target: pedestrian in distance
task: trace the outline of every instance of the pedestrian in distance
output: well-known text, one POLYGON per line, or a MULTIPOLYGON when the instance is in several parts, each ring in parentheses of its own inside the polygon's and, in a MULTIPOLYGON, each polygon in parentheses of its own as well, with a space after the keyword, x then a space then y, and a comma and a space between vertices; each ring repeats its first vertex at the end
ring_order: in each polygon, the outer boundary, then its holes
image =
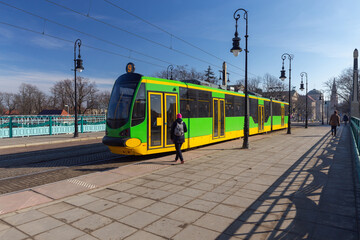
POLYGON ((329 123, 331 126, 331 132, 333 136, 336 136, 336 130, 337 126, 340 126, 340 116, 339 116, 337 111, 335 110, 333 114, 331 115, 329 123))
POLYGON ((182 119, 182 115, 179 113, 177 114, 177 118, 174 122, 171 127, 171 139, 175 145, 176 151, 176 156, 174 162, 176 162, 180 157, 181 164, 185 163, 182 155, 181 148, 182 145, 185 141, 184 133, 187 132, 187 127, 185 123, 184 123, 182 119))
POLYGON ((349 120, 348 116, 345 114, 344 113, 343 120, 345 124, 346 127, 347 123, 349 120))

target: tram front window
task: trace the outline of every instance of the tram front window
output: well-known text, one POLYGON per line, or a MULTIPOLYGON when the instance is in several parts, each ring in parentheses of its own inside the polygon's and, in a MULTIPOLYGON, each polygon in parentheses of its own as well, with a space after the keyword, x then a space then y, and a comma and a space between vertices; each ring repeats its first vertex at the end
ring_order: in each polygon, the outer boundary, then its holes
POLYGON ((114 129, 118 128, 126 124, 129 118, 129 114, 132 100, 137 84, 135 83, 124 83, 115 85, 110 99, 109 104, 107 118, 107 122, 110 127, 114 129))

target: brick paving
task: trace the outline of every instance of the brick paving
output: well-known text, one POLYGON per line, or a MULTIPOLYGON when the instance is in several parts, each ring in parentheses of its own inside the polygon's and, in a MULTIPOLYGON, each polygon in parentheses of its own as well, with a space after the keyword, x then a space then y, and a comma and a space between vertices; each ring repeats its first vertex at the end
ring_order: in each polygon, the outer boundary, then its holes
MULTIPOLYGON (((239 149, 243 140, 230 141, 184 152, 185 164, 167 165, 174 156, 167 156, 146 161, 149 170, 138 176, 133 173, 128 173, 129 178, 82 193, 6 214, 0 215, 0 239, 154 239, 197 239, 358 239, 359 226, 357 214, 353 163, 351 154, 349 129, 341 127, 337 137, 330 136, 328 127, 293 128, 291 136, 282 131, 271 134, 250 137, 250 150, 239 149)), ((119 168, 118 173, 127 172, 119 168)))

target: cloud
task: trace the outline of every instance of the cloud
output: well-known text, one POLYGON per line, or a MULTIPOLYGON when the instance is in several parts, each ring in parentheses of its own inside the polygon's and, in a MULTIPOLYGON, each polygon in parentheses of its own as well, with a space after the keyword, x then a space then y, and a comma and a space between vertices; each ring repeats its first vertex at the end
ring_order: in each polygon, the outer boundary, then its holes
POLYGON ((31 42, 36 45, 47 49, 54 49, 63 48, 65 45, 65 43, 61 41, 54 39, 46 37, 35 37, 31 39, 31 42))
MULTIPOLYGON (((50 88, 58 81, 66 79, 72 79, 75 77, 71 74, 65 74, 58 72, 43 72, 28 70, 30 71, 25 71, 13 68, 6 70, 0 70, 0 84, 1 88, 0 91, 3 92, 16 93, 18 90, 20 85, 23 83, 34 85, 46 94, 50 94, 50 88)), ((110 78, 89 78, 90 82, 95 82, 97 87, 101 91, 111 91, 112 87, 114 83, 114 79, 110 78)), ((6 69, 5 67, 1 69, 6 69)))
POLYGON ((12 68, 13 69, 4 70, 0 71, 0 83, 2 92, 6 92, 17 93, 19 86, 23 83, 25 83, 34 85, 47 94, 50 92, 50 89, 56 81, 59 81, 64 79, 71 78, 71 76, 67 74, 55 73, 46 73, 35 71, 25 71, 12 68))

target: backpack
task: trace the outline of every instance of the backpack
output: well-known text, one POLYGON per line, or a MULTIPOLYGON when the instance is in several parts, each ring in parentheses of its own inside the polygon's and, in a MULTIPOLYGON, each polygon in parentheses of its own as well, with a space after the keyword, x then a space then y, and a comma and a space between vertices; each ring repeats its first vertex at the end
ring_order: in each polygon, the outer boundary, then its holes
POLYGON ((179 123, 177 122, 175 123, 177 124, 174 130, 174 135, 177 136, 184 136, 184 131, 183 122, 179 123))

